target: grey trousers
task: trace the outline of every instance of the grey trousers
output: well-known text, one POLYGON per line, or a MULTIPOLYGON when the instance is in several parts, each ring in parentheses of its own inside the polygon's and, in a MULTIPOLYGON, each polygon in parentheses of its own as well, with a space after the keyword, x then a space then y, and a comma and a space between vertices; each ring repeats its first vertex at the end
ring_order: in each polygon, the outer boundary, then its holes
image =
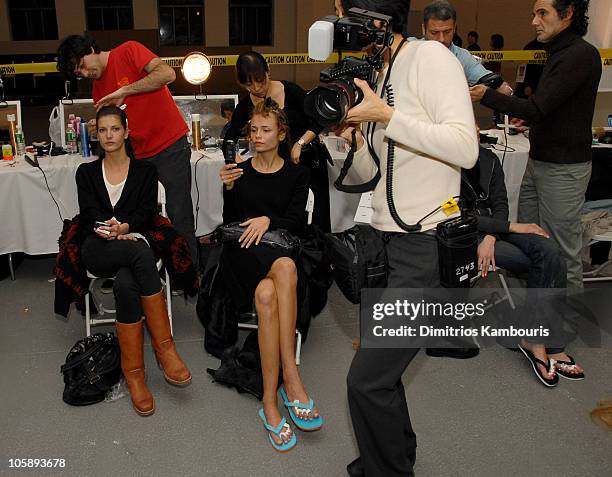
POLYGON ((522 182, 519 200, 518 220, 522 223, 537 223, 548 232, 558 245, 567 265, 567 283, 570 290, 583 288, 582 265, 580 255, 582 244, 581 214, 584 203, 586 190, 590 179, 592 166, 591 162, 571 164, 558 164, 532 160, 530 157, 522 182))
POLYGON ((193 263, 197 263, 197 251, 192 200, 191 195, 191 167, 190 163, 191 149, 186 137, 182 138, 157 154, 145 159, 155 165, 158 172, 158 176, 166 191, 167 205, 167 210, 169 218, 178 233, 187 240, 192 256, 193 263))

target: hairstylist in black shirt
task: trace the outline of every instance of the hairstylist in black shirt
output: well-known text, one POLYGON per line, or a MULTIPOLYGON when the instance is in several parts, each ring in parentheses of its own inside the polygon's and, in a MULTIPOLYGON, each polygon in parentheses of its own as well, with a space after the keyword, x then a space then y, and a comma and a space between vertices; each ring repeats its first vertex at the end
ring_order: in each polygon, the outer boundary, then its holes
POLYGON ((530 123, 530 157, 521 187, 519 206, 519 222, 536 223, 543 227, 558 244, 567 263, 568 287, 575 290, 583 287, 580 253, 582 242, 580 214, 583 206, 585 193, 591 174, 591 128, 598 86, 602 71, 601 59, 597 49, 582 39, 588 28, 588 0, 536 0, 533 9, 534 17, 532 23, 536 31, 537 40, 543 43, 549 55, 537 91, 527 99, 504 96, 479 84, 471 88, 472 100, 530 123))
POLYGON ((223 151, 228 140, 237 141, 248 122, 255 105, 270 97, 278 104, 288 117, 291 135, 289 139, 291 146, 291 158, 293 162, 302 164, 309 168, 311 179, 309 185, 315 196, 313 216, 313 222, 323 230, 327 232, 331 231, 329 207, 329 201, 328 178, 326 160, 317 153, 318 147, 313 143, 318 143, 318 135, 323 129, 308 118, 304 112, 303 105, 306 92, 299 86, 289 81, 277 81, 270 78, 269 67, 264 57, 257 52, 250 51, 240 54, 236 64, 237 81, 249 94, 241 99, 234 112, 224 139, 223 151))

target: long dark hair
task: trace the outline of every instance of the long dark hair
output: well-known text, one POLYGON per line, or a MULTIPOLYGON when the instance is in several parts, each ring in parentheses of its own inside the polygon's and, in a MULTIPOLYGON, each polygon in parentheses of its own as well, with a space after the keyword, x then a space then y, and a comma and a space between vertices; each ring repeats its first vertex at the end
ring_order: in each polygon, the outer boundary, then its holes
POLYGON ((563 19, 567 16, 569 7, 572 6, 574 10, 571 25, 573 31, 580 36, 585 36, 588 30, 589 20, 588 11, 590 0, 554 0, 553 5, 557 11, 561 19, 563 19))
MULTIPOLYGON (((279 156, 286 161, 291 160, 291 142, 289 122, 286 113, 279 107, 278 103, 269 97, 262 101, 256 104, 250 116, 250 119, 257 115, 265 117, 272 115, 276 118, 279 131, 285 132, 285 139, 279 143, 278 152, 279 156)), ((250 121, 247 126, 248 128, 250 125, 250 121)))
MULTIPOLYGON (((128 121, 127 116, 123 110, 115 106, 104 106, 97 112, 96 117, 96 128, 99 123, 100 119, 107 116, 116 116, 119 118, 122 125, 127 131, 128 127, 128 121)), ((124 141, 126 153, 130 159, 135 159, 134 151, 129 137, 124 141)), ((104 149, 100 146, 99 154, 99 158, 102 159, 105 157, 105 153, 104 149)))

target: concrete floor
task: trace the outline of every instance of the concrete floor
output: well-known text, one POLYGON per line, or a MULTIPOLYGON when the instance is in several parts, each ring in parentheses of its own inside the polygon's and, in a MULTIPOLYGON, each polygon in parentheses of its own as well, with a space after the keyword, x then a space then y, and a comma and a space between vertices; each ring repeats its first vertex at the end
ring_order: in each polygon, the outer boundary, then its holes
MULTIPOLYGON (((297 449, 285 455, 277 454, 270 445, 257 415, 258 401, 212 382, 205 368, 218 366, 218 361, 203 351, 203 330, 195 314, 195 306, 177 297, 173 305, 177 346, 194 374, 193 384, 184 390, 168 386, 155 366, 150 346, 146 350, 150 386, 158 408, 153 416, 141 419, 131 408, 129 397, 85 407, 72 407, 61 402, 63 383, 59 369, 70 347, 84 335, 84 322, 74 311, 67 322, 53 316, 52 258, 29 258, 18 268, 16 281, 0 281, 0 401, 3 407, 0 416, 0 475, 133 476, 345 476, 345 465, 358 455, 347 408, 345 378, 353 355, 352 342, 358 335, 357 307, 348 304, 336 289, 332 289, 327 309, 313 322, 308 342, 303 348, 301 372, 305 383, 327 421, 321 432, 298 435, 297 449), (57 470, 9 469, 8 458, 65 458, 66 468, 57 470)), ((612 434, 593 425, 588 414, 600 399, 612 397, 612 349, 571 349, 588 373, 584 382, 561 381, 556 389, 547 389, 536 381, 524 357, 500 348, 484 350, 477 358, 465 361, 428 357, 420 352, 404 376, 411 416, 419 444, 415 471, 418 476, 526 476, 597 477, 612 476, 612 434)))

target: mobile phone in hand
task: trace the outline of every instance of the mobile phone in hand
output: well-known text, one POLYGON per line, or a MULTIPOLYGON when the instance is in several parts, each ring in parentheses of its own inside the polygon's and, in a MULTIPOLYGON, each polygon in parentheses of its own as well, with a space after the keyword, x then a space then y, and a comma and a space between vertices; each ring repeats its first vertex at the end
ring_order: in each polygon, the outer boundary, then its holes
POLYGON ((233 140, 229 140, 227 141, 226 141, 224 154, 225 160, 225 164, 230 164, 235 163, 236 159, 236 152, 235 143, 233 140))
POLYGON ((110 231, 106 230, 100 229, 100 227, 108 227, 110 224, 100 221, 95 221, 94 231, 101 234, 110 235, 110 231))

